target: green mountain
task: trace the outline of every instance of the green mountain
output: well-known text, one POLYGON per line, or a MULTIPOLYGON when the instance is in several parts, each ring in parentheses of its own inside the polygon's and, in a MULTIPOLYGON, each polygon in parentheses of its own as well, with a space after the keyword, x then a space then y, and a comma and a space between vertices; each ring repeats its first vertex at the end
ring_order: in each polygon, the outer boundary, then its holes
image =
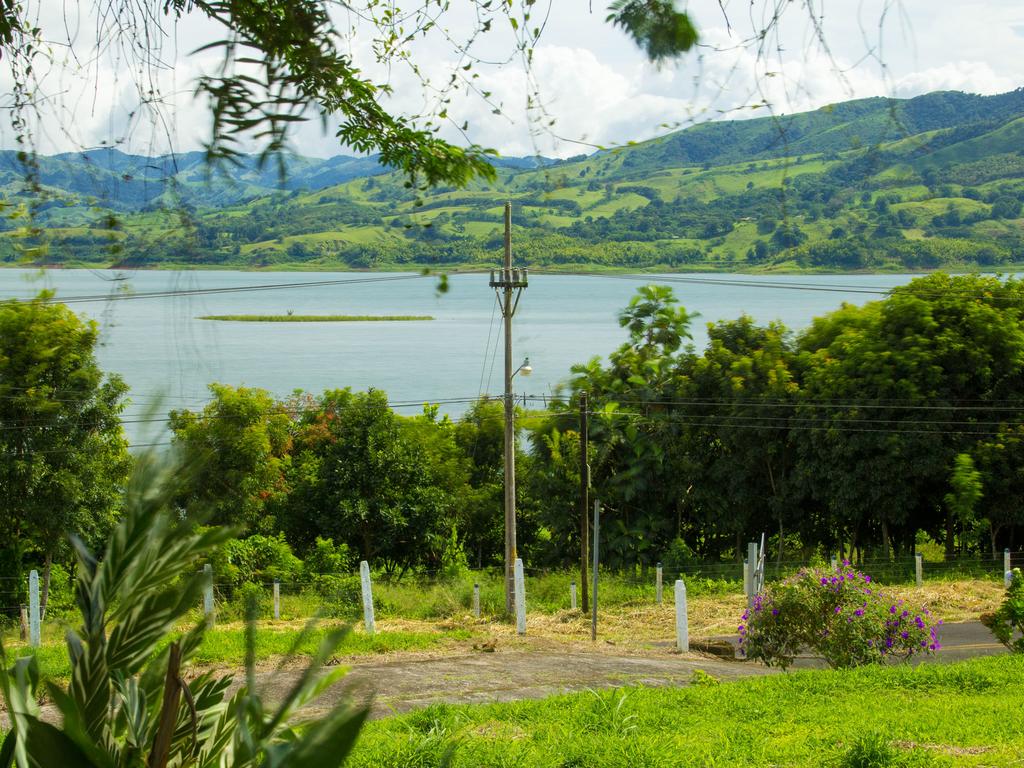
POLYGON ((33 213, 9 218, 0 237, 0 259, 10 262, 31 258, 41 263, 133 266, 218 265, 234 267, 405 268, 495 264, 500 254, 503 202, 514 201, 517 263, 547 268, 875 270, 1007 265, 1024 262, 1024 88, 994 97, 943 91, 907 100, 860 99, 800 114, 704 124, 644 143, 562 161, 529 158, 502 160, 495 183, 421 191, 376 164, 375 158, 293 159, 283 184, 277 168, 262 167, 251 157, 227 177, 210 176, 198 152, 172 158, 139 158, 110 151, 39 159, 39 190, 27 187, 14 155, 0 153, 0 189, 10 212, 33 213))

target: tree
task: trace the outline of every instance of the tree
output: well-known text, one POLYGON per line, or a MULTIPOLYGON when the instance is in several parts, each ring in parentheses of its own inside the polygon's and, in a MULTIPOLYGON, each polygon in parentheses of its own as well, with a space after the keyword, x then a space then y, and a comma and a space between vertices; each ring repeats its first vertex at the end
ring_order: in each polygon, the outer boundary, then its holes
POLYGON ((212 384, 209 388, 213 398, 200 414, 189 411, 170 411, 170 425, 175 443, 186 459, 198 468, 182 488, 179 503, 209 523, 239 526, 251 533, 272 534, 279 530, 273 514, 287 492, 285 476, 290 461, 294 409, 303 407, 299 401, 291 407, 276 400, 265 390, 212 384))
POLYGON ((51 302, 52 294, 44 293, 30 301, 0 301, 0 522, 5 533, 2 548, 6 574, 21 579, 24 557, 37 554, 44 562, 41 606, 45 609, 52 559, 66 553, 69 534, 93 544, 103 539, 117 516, 120 494, 131 466, 120 418, 128 388, 118 376, 104 376, 93 354, 99 336, 95 322, 84 322, 65 306, 51 302))
POLYGON ((886 551, 912 546, 918 529, 945 536, 948 556, 954 555, 955 516, 941 514, 950 471, 957 454, 969 452, 986 425, 1006 420, 1006 408, 1021 407, 1021 378, 1024 373, 1024 325, 1021 321, 1024 284, 990 277, 934 274, 893 290, 888 299, 858 308, 849 306, 816 321, 798 339, 804 396, 797 414, 805 428, 798 433, 801 470, 814 498, 830 508, 840 541, 881 543, 886 551))
POLYGON ((299 419, 289 479, 291 490, 282 522, 292 542, 309 545, 318 536, 331 537, 367 559, 377 559, 388 572, 403 571, 420 564, 433 536, 449 534, 456 502, 465 485, 465 475, 455 454, 451 423, 434 421, 428 416, 403 420, 388 407, 386 395, 377 389, 362 393, 346 389, 326 392, 299 419))
MULTIPOLYGON (((382 104, 391 89, 360 70, 331 11, 358 16, 371 31, 375 62, 387 66, 409 63, 415 73, 424 77, 408 51, 414 41, 444 26, 445 8, 429 0, 405 9, 371 0, 353 5, 335 0, 263 0, 259 2, 223 2, 219 0, 115 0, 99 9, 98 35, 109 34, 112 38, 95 42, 115 46, 129 59, 122 68, 137 73, 143 106, 159 116, 161 95, 154 90, 155 72, 165 65, 157 44, 185 16, 202 16, 220 26, 221 36, 200 49, 218 52, 223 60, 217 73, 200 78, 197 91, 209 99, 212 124, 207 149, 210 160, 238 161, 240 140, 253 139, 262 144, 261 159, 282 158, 294 125, 315 115, 333 121, 340 144, 361 153, 378 153, 382 164, 405 171, 411 182, 465 184, 477 175, 492 180, 496 173, 487 158, 496 153, 474 144, 463 149, 437 137, 438 125, 448 119, 445 96, 461 86, 479 92, 470 70, 483 60, 470 50, 477 37, 512 26, 515 41, 509 60, 521 55, 526 64, 545 24, 532 18, 534 1, 493 3, 489 0, 472 0, 477 23, 464 45, 453 39, 448 28, 443 33, 463 61, 451 79, 440 91, 441 106, 425 122, 388 111, 382 104)), ((17 138, 27 149, 31 143, 30 120, 46 99, 46 87, 36 73, 50 56, 47 41, 63 38, 71 51, 81 44, 69 30, 39 28, 30 6, 13 0, 0 5, 0 56, 11 70, 15 84, 11 123, 17 138)), ((627 32, 654 62, 686 52, 696 43, 697 33, 686 13, 676 10, 671 0, 614 0, 607 19, 627 32)))

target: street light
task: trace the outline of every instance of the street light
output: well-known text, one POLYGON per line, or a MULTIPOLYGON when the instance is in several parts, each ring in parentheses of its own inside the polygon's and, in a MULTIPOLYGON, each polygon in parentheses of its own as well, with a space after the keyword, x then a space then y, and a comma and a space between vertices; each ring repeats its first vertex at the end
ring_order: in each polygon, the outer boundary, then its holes
POLYGON ((532 374, 533 370, 532 366, 530 364, 529 357, 525 357, 523 363, 513 372, 512 377, 513 377, 521 372, 524 376, 528 376, 532 374))

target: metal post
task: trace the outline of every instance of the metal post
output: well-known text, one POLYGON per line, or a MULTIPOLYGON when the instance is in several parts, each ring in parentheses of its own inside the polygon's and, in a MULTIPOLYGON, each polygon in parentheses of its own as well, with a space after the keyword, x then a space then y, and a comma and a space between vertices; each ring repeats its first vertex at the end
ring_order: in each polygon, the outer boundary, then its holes
POLYGON ((522 559, 516 558, 514 566, 515 608, 516 615, 517 633, 522 636, 526 634, 526 613, 525 590, 525 584, 522 559))
POLYGON ((656 565, 656 602, 658 605, 662 604, 663 598, 663 572, 662 563, 658 562, 656 565))
POLYGON ((474 617, 478 619, 480 618, 480 588, 478 583, 474 583, 473 589, 472 608, 474 617))
POLYGON ((915 555, 915 574, 916 586, 921 587, 923 583, 923 555, 919 553, 915 555))
POLYGON ((1011 551, 1009 548, 1005 548, 1003 555, 1003 569, 1004 573, 1012 571, 1012 564, 1011 551))
POLYGON ((574 611, 577 609, 577 585, 575 581, 572 581, 570 585, 570 609, 574 611))
POLYGON ((364 560, 360 564, 361 588, 364 618, 364 627, 366 632, 371 636, 375 634, 375 622, 372 592, 372 587, 368 562, 364 560))
POLYGON ((273 615, 275 620, 280 620, 280 582, 276 578, 273 583, 273 615))
POLYGON ((29 641, 31 647, 38 648, 41 642, 40 609, 39 580, 38 573, 34 568, 29 575, 29 641))
POLYGON ((676 618, 677 640, 677 649, 681 652, 689 652, 687 598, 685 585, 682 579, 675 581, 675 598, 676 618))
POLYGON ((595 500, 593 505, 594 509, 593 516, 593 560, 592 577, 593 581, 592 586, 592 610, 591 633, 592 641, 596 641, 597 627, 598 601, 599 546, 600 500, 595 500))
POLYGON ((588 610, 588 576, 589 514, 590 509, 589 500, 590 473, 589 460, 589 424, 588 393, 584 391, 579 393, 580 449, 580 526, 581 545, 580 566, 580 583, 582 591, 582 610, 585 614, 588 610))
POLYGON ((751 578, 749 561, 745 559, 743 562, 743 591, 744 595, 749 596, 751 589, 751 578))
POLYGON ((213 573, 211 564, 206 564, 203 569, 205 581, 203 605, 204 614, 212 623, 214 616, 214 602, 213 573))

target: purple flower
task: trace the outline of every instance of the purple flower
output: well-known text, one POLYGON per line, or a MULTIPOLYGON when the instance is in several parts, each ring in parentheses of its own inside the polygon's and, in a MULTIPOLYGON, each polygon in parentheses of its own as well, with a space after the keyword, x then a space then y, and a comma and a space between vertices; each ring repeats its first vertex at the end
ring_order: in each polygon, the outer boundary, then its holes
POLYGON ((854 615, 859 617, 864 615, 864 610, 862 609, 859 609, 855 610, 854 615))
POLYGON ((745 628, 742 624, 738 626, 738 632, 743 632, 745 628))
POLYGON ((890 614, 896 614, 897 610, 896 606, 894 605, 892 606, 891 606, 889 610, 890 614))
POLYGON ((779 610, 773 608, 772 611, 772 615, 774 616, 778 616, 779 614, 779 610))
POLYGON ((871 582, 871 578, 870 575, 866 575, 865 574, 864 579, 866 583, 870 583, 871 582))
POLYGON ((908 639, 909 635, 907 631, 901 631, 900 635, 902 639, 908 639))
POLYGON ((835 608, 835 614, 839 614, 843 608, 839 605, 838 604, 835 608))

